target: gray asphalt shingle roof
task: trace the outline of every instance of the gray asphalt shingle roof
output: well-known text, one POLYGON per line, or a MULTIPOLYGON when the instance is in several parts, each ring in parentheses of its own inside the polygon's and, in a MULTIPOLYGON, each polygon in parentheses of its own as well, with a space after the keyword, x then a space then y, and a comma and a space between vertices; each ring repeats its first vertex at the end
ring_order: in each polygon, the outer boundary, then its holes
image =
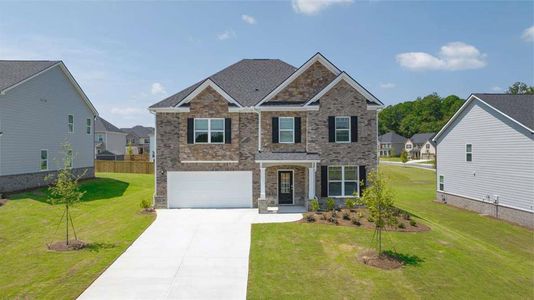
POLYGON ((0 92, 32 76, 60 62, 61 61, 24 61, 4 60, 0 60, 0 92))
POLYGON ((244 59, 216 73, 201 81, 196 83, 177 93, 151 106, 151 108, 171 107, 176 105, 207 79, 210 79, 239 103, 244 106, 252 106, 256 104, 294 72, 297 68, 278 59, 244 59))
POLYGON ((431 140, 436 133, 417 133, 419 134, 415 134, 409 139, 415 144, 422 144, 426 142, 427 141, 431 140))
POLYGON ((122 131, 127 133, 131 133, 139 137, 143 138, 147 138, 149 135, 154 133, 154 128, 152 127, 147 127, 139 125, 137 125, 131 128, 121 128, 122 131))
POLYGON ((290 153, 282 152, 284 153, 276 152, 257 152, 255 158, 257 160, 278 160, 282 161, 283 160, 298 161, 303 160, 301 161, 308 160, 320 160, 320 158, 319 154, 311 153, 298 152, 296 153, 290 153))
POLYGON ((98 132, 105 132, 103 131, 113 132, 126 133, 117 127, 110 123, 104 119, 100 117, 95 121, 95 131, 98 132))
POLYGON ((523 95, 501 94, 491 94, 477 93, 473 95, 484 101, 498 110, 531 130, 534 130, 534 95, 523 95))
POLYGON ((407 139, 407 138, 404 137, 392 131, 378 137, 378 140, 382 143, 405 143, 407 139))

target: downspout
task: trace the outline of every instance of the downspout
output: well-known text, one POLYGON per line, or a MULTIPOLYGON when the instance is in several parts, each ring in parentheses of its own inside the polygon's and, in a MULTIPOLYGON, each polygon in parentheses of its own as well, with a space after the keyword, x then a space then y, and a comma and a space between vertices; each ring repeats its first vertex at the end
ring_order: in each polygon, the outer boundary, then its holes
POLYGON ((254 107, 252 107, 252 111, 258 114, 258 152, 261 152, 261 117, 261 111, 258 109, 254 107))
MULTIPOLYGON (((155 200, 157 193, 157 142, 157 114, 153 111, 149 110, 150 113, 154 115, 154 122, 155 120, 154 127, 154 189, 152 206, 155 208, 155 200)), ((151 153, 149 148, 149 159, 151 154, 151 153)))

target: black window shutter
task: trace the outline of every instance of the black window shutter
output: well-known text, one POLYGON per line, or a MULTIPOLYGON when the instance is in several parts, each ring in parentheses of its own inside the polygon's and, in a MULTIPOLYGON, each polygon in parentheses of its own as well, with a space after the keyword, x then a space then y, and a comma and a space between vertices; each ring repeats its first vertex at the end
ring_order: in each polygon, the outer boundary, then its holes
POLYGON ((358 142, 358 117, 356 116, 351 116, 351 142, 358 142))
POLYGON ((194 142, 194 118, 188 118, 187 121, 187 143, 189 144, 193 144, 194 142))
POLYGON ((328 128, 329 142, 335 142, 335 117, 333 116, 329 116, 328 119, 328 128))
POLYGON ((360 197, 362 196, 363 192, 367 185, 366 176, 367 176, 366 171, 366 167, 364 166, 359 166, 359 177, 360 183, 363 183, 360 186, 359 193, 360 197))
POLYGON ((294 118, 295 136, 295 143, 301 143, 301 117, 296 117, 294 118))
POLYGON ((328 166, 321 166, 321 197, 328 197, 328 166))
POLYGON ((231 120, 231 118, 225 118, 225 144, 230 144, 232 143, 231 139, 232 135, 231 120))
POLYGON ((272 120, 272 143, 277 143, 279 142, 278 137, 278 131, 279 129, 278 124, 278 117, 273 117, 272 120))

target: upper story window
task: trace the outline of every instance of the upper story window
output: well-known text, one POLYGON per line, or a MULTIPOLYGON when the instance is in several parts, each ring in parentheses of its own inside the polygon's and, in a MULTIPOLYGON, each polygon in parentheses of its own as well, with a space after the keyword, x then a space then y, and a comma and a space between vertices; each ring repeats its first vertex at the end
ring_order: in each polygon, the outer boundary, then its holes
POLYGON ((350 142, 350 117, 336 117, 335 120, 335 141, 338 143, 346 143, 350 142))
POLYGON ((441 175, 439 177, 439 189, 440 191, 444 191, 444 177, 445 176, 441 175))
POLYGON ((71 133, 74 131, 74 119, 73 115, 68 115, 68 132, 71 133))
POLYGON ((96 141, 101 142, 105 141, 104 140, 104 138, 102 134, 97 134, 96 137, 96 141))
POLYGON ((427 143, 426 145, 426 149, 430 149, 430 144, 427 143))
POLYGON ((294 143, 295 141, 295 125, 294 118, 292 117, 280 117, 279 120, 279 143, 294 143))
POLYGON ((86 118, 86 132, 87 134, 91 134, 92 128, 92 120, 88 118, 87 120, 86 118))
POLYGON ((48 169, 48 150, 45 149, 40 151, 40 170, 43 171, 47 171, 48 169))
POLYGON ((472 160, 472 144, 466 144, 466 160, 467 162, 471 162, 472 160))
POLYGON ((412 145, 410 144, 406 144, 406 149, 411 149, 412 147, 412 145))
POLYGON ((358 174, 358 170, 357 166, 328 166, 328 195, 334 197, 351 197, 359 193, 358 174))
POLYGON ((194 141, 199 144, 204 143, 211 143, 220 144, 224 143, 225 135, 225 120, 222 118, 194 118, 194 141))

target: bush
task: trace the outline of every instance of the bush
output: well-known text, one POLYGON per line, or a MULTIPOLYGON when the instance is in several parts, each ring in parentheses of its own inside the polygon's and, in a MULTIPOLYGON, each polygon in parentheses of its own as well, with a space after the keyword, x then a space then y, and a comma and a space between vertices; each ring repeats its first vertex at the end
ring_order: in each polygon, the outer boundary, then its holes
POLYGON ((350 220, 350 214, 348 212, 344 212, 343 215, 343 219, 346 220, 350 220))
POLYGON ((337 225, 339 223, 336 217, 335 216, 331 216, 328 220, 328 222, 332 223, 337 225))
POLYGON ((351 219, 352 224, 356 225, 357 226, 361 226, 361 222, 358 220, 360 219, 354 218, 351 219))
POLYGON ((306 221, 310 223, 312 223, 316 221, 316 220, 313 214, 307 214, 306 217, 306 221))
POLYGON ((403 219, 408 220, 412 219, 411 218, 410 214, 409 213, 405 213, 402 215, 403 219))
POLYGON ((349 199, 346 199, 345 203, 345 207, 349 209, 351 209, 355 207, 355 200, 351 198, 347 198, 349 199))
POLYGON ((144 209, 147 209, 151 207, 151 203, 150 200, 145 198, 146 199, 142 199, 140 203, 140 207, 144 209))
POLYGON ((327 210, 329 210, 330 211, 335 209, 335 200, 332 198, 327 198, 326 204, 327 208, 327 210))
POLYGON ((338 216, 336 211, 334 209, 331 214, 331 217, 336 218, 338 217, 336 216, 338 216))
POLYGON ((410 219, 410 225, 416 227, 417 225, 416 221, 412 219, 411 221, 410 219))
POLYGON ((373 222, 375 221, 370 215, 367 219, 367 221, 372 223, 373 222))
POLYGON ((311 200, 310 201, 310 210, 314 212, 318 211, 320 207, 319 204, 318 200, 317 199, 313 199, 311 200))
POLYGON ((406 228, 405 227, 404 223, 399 223, 398 226, 398 228, 402 229, 406 228))

